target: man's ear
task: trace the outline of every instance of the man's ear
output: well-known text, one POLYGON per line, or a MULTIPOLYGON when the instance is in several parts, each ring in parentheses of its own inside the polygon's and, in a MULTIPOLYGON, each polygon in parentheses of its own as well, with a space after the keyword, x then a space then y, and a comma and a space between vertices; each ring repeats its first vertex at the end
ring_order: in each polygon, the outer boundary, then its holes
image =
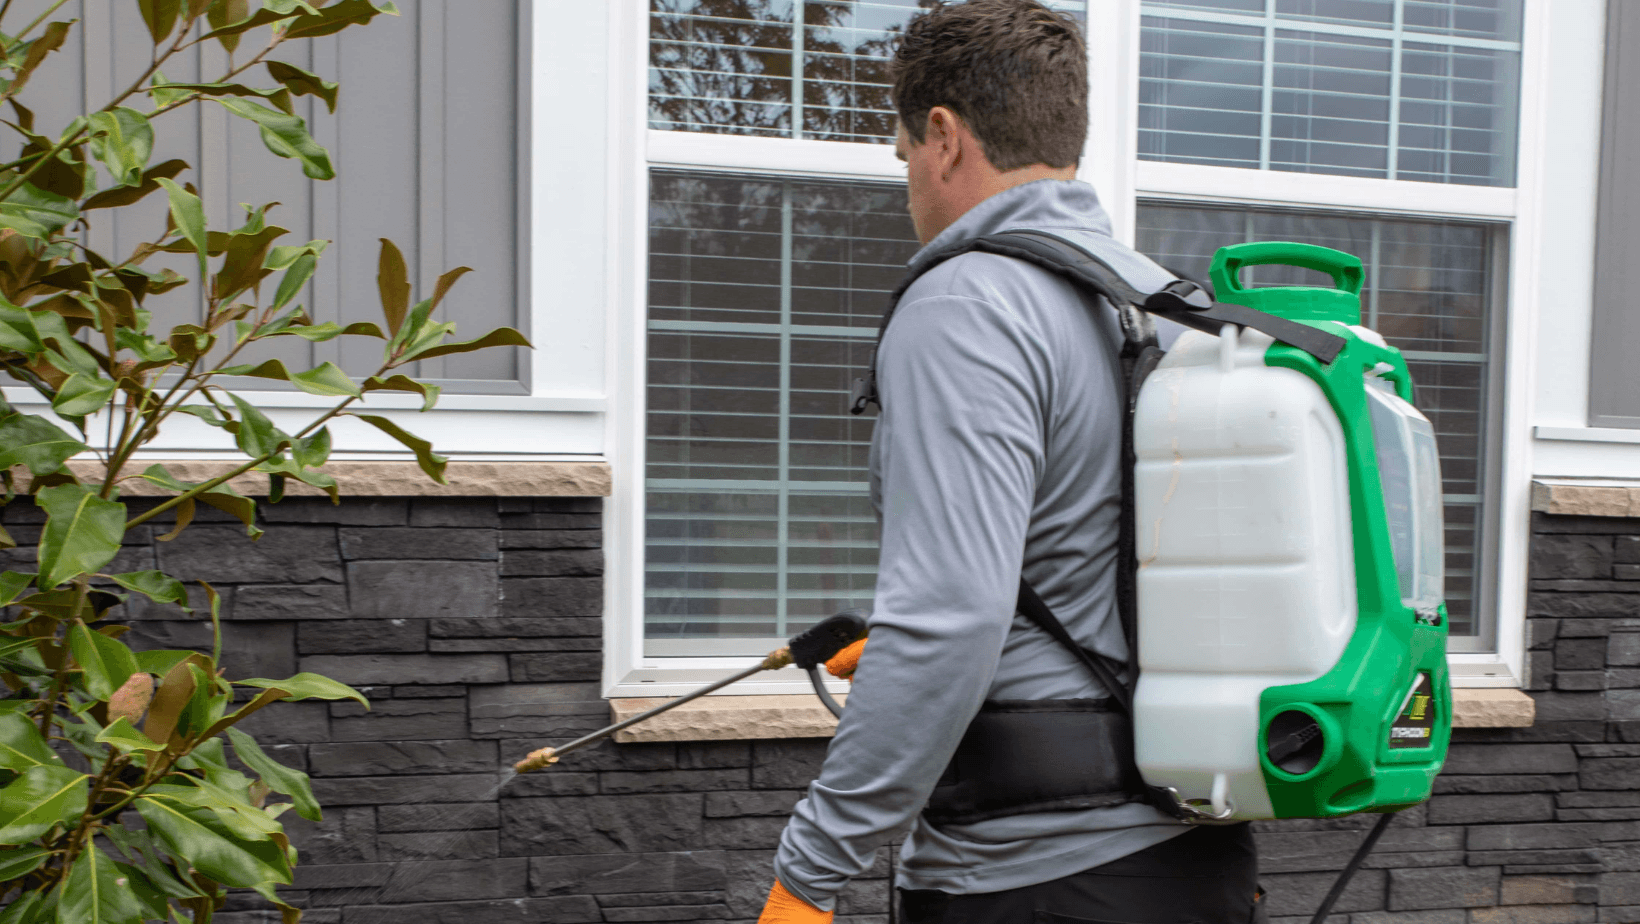
POLYGON ((943 106, 937 106, 930 109, 927 119, 925 138, 927 142, 934 142, 938 144, 938 154, 940 171, 945 178, 962 162, 964 154, 964 141, 961 121, 953 111, 943 106))

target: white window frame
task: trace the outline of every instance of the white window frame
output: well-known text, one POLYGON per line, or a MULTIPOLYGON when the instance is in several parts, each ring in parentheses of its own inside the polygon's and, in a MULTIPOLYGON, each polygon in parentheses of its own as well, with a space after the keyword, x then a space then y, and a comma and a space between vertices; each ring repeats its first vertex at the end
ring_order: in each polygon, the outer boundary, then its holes
MULTIPOLYGON (((1140 0, 1090 0, 1088 16, 1090 83, 1113 91, 1091 94, 1089 138, 1078 176, 1094 185, 1112 218, 1117 238, 1132 243, 1139 198, 1408 217, 1464 219, 1509 224, 1507 306, 1491 362, 1503 365, 1487 460, 1490 547, 1476 550, 1495 591, 1479 619, 1495 621, 1495 651, 1450 654, 1455 686, 1516 688, 1523 680, 1530 485, 1546 435, 1533 436, 1535 399, 1552 391, 1558 420, 1566 420, 1575 384, 1538 384, 1561 375, 1560 367, 1540 375, 1540 362, 1580 355, 1567 378, 1581 377, 1586 408, 1590 260, 1581 229, 1593 230, 1600 91, 1599 54, 1605 0, 1524 0, 1517 187, 1475 187, 1138 161, 1137 155, 1140 0), (1550 326, 1556 328, 1547 349, 1538 349, 1550 326)), ((904 175, 889 146, 647 130, 648 0, 614 0, 608 6, 610 72, 610 232, 610 453, 615 490, 606 510, 606 696, 675 695, 755 661, 746 657, 694 658, 647 657, 643 654, 645 370, 647 175, 652 166, 819 178, 892 179, 904 175)), ((808 681, 789 670, 742 682, 725 693, 802 693, 808 681)), ((1640 443, 1624 443, 1630 473, 1640 471, 1640 443)))

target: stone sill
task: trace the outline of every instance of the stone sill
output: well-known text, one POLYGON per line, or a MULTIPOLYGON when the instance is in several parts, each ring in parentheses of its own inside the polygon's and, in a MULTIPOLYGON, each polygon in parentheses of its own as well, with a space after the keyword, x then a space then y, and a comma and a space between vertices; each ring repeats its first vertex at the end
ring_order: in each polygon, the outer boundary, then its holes
POLYGON ((1640 517, 1640 481, 1627 479, 1553 478, 1536 478, 1532 485, 1532 510, 1556 515, 1579 516, 1640 517))
MULTIPOLYGON (((337 479, 342 496, 413 497, 427 496, 462 497, 578 497, 609 496, 611 492, 610 466, 604 461, 451 461, 446 470, 447 485, 435 484, 413 461, 333 461, 323 469, 337 479)), ((141 460, 136 460, 127 470, 137 472, 159 461, 178 479, 198 483, 218 477, 244 463, 227 460, 141 460)), ((229 486, 247 496, 266 496, 268 484, 267 476, 245 474, 230 480, 229 486)), ((171 494, 143 479, 131 479, 120 485, 123 497, 167 496, 171 494)), ((82 480, 101 480, 103 467, 94 460, 76 460, 69 463, 70 470, 82 480)), ((323 492, 292 479, 287 481, 287 494, 294 496, 323 496, 323 492)), ((25 490, 30 477, 20 465, 12 470, 21 490, 25 490)))
MULTIPOLYGON (((615 741, 623 743, 831 737, 837 722, 815 696, 805 694, 783 695, 708 696, 684 705, 631 728, 615 733, 615 741)), ((1491 688, 1460 688, 1454 690, 1454 727, 1470 728, 1530 727, 1535 719, 1535 702, 1520 690, 1491 688)), ((622 721, 665 702, 666 698, 611 698, 612 721, 622 721)), ((839 702, 846 702, 846 696, 837 696, 839 702)))

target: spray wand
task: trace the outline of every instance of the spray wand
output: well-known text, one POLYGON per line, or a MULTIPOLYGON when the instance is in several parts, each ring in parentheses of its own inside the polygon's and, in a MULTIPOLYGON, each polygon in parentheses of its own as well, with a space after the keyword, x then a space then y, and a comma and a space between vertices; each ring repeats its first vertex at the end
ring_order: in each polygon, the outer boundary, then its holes
POLYGON ((564 755, 607 738, 617 732, 766 670, 777 670, 793 664, 807 671, 818 694, 829 710, 840 717, 841 709, 825 689, 818 670, 819 666, 865 634, 866 626, 862 610, 849 610, 829 618, 790 640, 788 645, 769 653, 760 663, 658 706, 558 747, 545 747, 532 752, 514 765, 515 771, 520 774, 542 769, 556 762, 564 755))

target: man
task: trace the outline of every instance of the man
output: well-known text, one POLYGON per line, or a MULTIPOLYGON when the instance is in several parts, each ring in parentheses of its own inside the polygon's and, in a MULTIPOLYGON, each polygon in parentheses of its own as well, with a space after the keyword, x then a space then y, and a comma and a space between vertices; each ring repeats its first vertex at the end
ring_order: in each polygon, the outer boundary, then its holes
MULTIPOLYGON (((844 715, 821 772, 783 832, 764 924, 819 924, 830 920, 836 893, 871 864, 877 850, 909 827, 899 876, 905 924, 1057 921, 1242 923, 1253 918, 1256 868, 1248 826, 1193 828, 1122 794, 1100 807, 1025 812, 935 824, 920 814, 969 725, 986 701, 1093 700, 1108 694, 1072 652, 1014 611, 1022 573, 1080 645, 1121 662, 1127 652, 1115 604, 1121 481, 1121 334, 1113 311, 1043 269, 1007 257, 970 252, 930 268, 905 292, 883 339, 876 366, 882 408, 871 450, 871 484, 882 527, 879 575, 870 632, 844 715)), ((1032 0, 973 0, 936 8, 910 23, 891 66, 899 125, 896 153, 908 166, 909 210, 923 248, 911 262, 914 273, 934 253, 966 239, 1010 229, 1031 229, 1087 239, 1162 282, 1170 276, 1109 238, 1110 226, 1092 188, 1073 179, 1087 125, 1086 53, 1075 23, 1032 0)))

